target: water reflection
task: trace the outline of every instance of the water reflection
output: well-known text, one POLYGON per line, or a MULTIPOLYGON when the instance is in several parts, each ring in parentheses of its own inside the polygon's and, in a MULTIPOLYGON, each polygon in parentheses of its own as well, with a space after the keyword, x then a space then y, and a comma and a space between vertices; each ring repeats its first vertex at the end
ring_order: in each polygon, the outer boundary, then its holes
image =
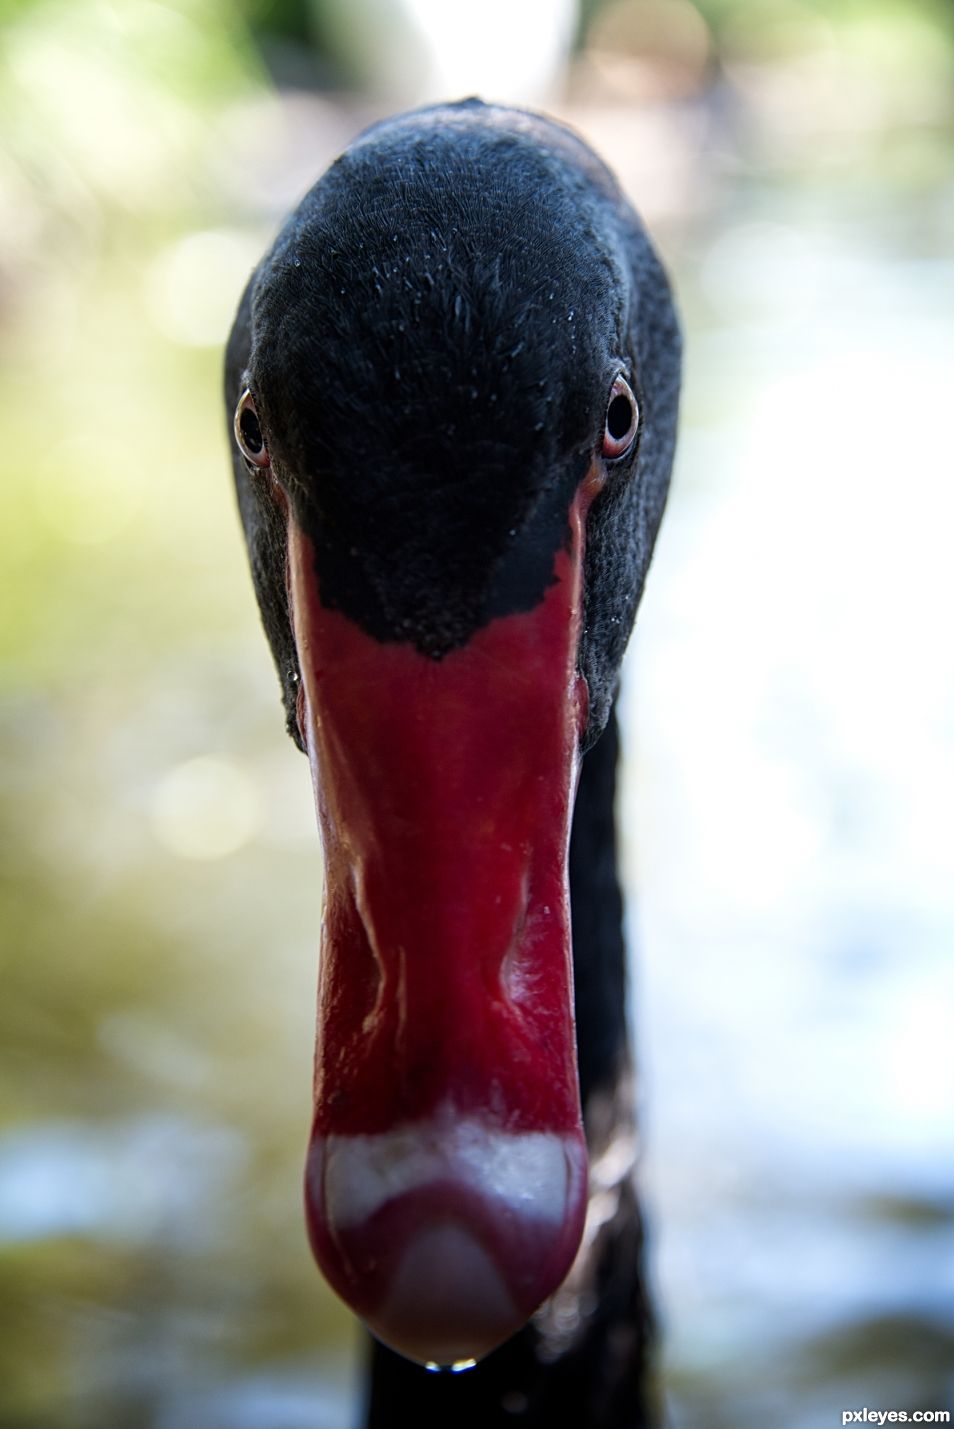
POLYGON ((141 1117, 98 1127, 83 1121, 56 1123, 10 1131, 0 1141, 0 1238, 5 1244, 71 1235, 129 1243, 161 1242, 186 1248, 211 1241, 216 1231, 213 1209, 248 1154, 236 1130, 174 1119, 141 1117))

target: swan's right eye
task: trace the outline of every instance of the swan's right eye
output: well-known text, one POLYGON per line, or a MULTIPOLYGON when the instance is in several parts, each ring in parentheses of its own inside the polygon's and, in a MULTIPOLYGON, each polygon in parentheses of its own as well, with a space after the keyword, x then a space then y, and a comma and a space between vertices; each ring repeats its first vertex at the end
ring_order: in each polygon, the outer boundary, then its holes
POLYGON ((608 400, 602 443, 602 454, 609 461, 615 460, 627 454, 634 444, 639 422, 639 409, 634 393, 625 378, 620 374, 613 383, 608 400))
POLYGON ((235 411, 234 424, 234 432, 236 441, 243 456, 250 465, 260 468, 268 467, 270 459, 254 402, 249 389, 244 389, 235 411))

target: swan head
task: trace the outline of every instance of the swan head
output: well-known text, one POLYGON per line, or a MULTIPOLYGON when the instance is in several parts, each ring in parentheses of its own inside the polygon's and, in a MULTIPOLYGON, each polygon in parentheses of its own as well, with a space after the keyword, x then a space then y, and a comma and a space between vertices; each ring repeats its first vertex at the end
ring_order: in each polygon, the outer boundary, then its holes
POLYGON ((289 730, 311 760, 326 869, 313 1127, 305 1188, 311 1244, 329 1280, 387 1344, 424 1363, 478 1359, 515 1331, 564 1277, 579 1243, 586 1201, 586 1173, 574 1041, 566 858, 578 760, 604 730, 665 500, 674 442, 679 363, 678 329, 666 280, 639 223, 604 166, 568 131, 541 118, 470 101, 386 121, 357 140, 308 193, 250 279, 228 346, 225 401, 235 433, 234 470, 255 588, 282 685, 289 730))

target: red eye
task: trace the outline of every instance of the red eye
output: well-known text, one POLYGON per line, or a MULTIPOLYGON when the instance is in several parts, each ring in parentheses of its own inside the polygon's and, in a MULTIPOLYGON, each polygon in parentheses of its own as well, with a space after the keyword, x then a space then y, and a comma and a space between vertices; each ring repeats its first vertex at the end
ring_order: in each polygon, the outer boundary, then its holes
POLYGON ((638 404, 631 388, 625 378, 619 375, 614 382, 609 395, 602 442, 602 455, 609 460, 621 457, 631 448, 637 432, 639 417, 638 404))
POLYGON ((235 412, 234 423, 234 434, 238 445, 247 462, 256 467, 263 468, 269 465, 269 456, 253 399, 249 390, 245 389, 240 398, 235 412))

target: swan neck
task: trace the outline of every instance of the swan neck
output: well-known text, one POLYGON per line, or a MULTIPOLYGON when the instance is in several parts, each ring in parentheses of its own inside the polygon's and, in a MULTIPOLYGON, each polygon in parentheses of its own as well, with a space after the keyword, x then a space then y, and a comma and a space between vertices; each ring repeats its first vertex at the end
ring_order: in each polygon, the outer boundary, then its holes
POLYGON ((627 994, 626 958, 623 925, 623 901, 618 877, 615 802, 619 745, 617 718, 614 705, 604 733, 583 759, 572 826, 569 860, 569 876, 574 958, 574 987, 581 1099, 586 1123, 588 1106, 614 1092, 631 1060, 626 1012, 627 994))

